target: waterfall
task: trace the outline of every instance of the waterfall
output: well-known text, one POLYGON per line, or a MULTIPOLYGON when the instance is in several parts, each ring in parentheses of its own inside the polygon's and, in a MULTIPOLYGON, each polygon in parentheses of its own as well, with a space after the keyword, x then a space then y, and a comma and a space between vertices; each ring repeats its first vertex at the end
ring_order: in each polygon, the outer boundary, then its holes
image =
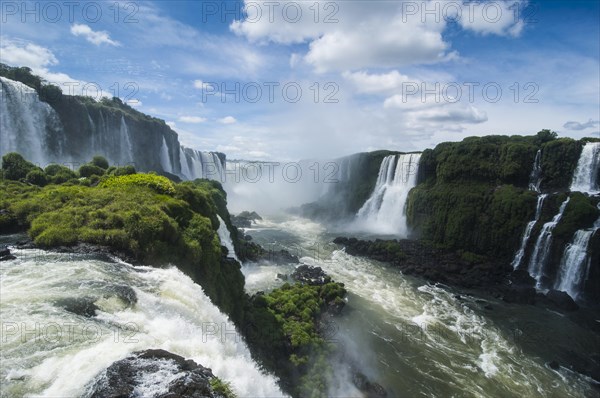
POLYGON ((228 249, 228 256, 233 258, 239 262, 239 260, 236 255, 234 247, 229 230, 227 228, 226 224, 221 217, 217 215, 219 222, 218 235, 222 245, 228 249))
POLYGON ((593 194, 600 193, 600 188, 597 183, 597 180, 600 167, 600 142, 589 142, 583 147, 573 178, 570 189, 572 191, 578 191, 593 194))
POLYGON ((0 156, 10 152, 18 152, 29 160, 42 166, 51 161, 63 161, 62 157, 60 134, 63 128, 58 115, 50 105, 40 100, 36 91, 23 83, 0 77, 0 156), (60 139, 54 138, 58 135, 60 139))
POLYGON ((193 179, 193 176, 189 168, 187 157, 183 147, 181 145, 180 148, 180 163, 181 173, 185 178, 189 180, 193 179))
POLYGON ((169 153, 169 149, 167 145, 165 137, 163 136, 161 149, 160 154, 160 159, 161 165, 164 171, 170 173, 172 173, 172 169, 170 157, 169 153))
POLYGON ((538 150, 535 157, 533 168, 530 175, 529 189, 538 192, 540 192, 541 179, 542 175, 541 164, 541 150, 538 150))
POLYGON ((552 233, 554 229, 559 222, 570 199, 568 196, 567 198, 561 205, 557 214, 552 219, 552 220, 544 224, 539 235, 535 245, 534 251, 531 257, 528 269, 530 275, 537 280, 536 287, 540 288, 545 266, 552 242, 552 233))
POLYGON ((543 194, 538 196, 534 219, 529 222, 526 227, 523 236, 519 250, 516 253, 514 258, 512 262, 513 269, 517 269, 521 263, 533 228, 539 219, 542 211, 544 201, 548 194, 543 194))
MULTIPOLYGON (((595 223, 593 227, 589 229, 584 229, 576 231, 571 243, 566 246, 560 264, 559 270, 555 284, 555 289, 563 291, 569 294, 573 299, 577 300, 580 296, 585 282, 588 276, 591 263, 591 259, 588 252, 589 243, 592 237, 600 228, 600 217, 595 223)), ((600 210, 600 203, 598 207, 600 210)))
POLYGON ((120 161, 121 161, 123 165, 128 164, 133 162, 133 149, 131 141, 129 135, 129 129, 125 120, 124 116, 121 116, 120 135, 120 147, 121 157, 120 161))
MULTIPOLYGON (((2 396, 49 396, 74 397, 86 396, 86 387, 103 375, 104 370, 115 361, 125 358, 133 352, 148 349, 163 349, 211 368, 215 375, 230 383, 239 397, 283 397, 274 377, 263 372, 254 361, 246 344, 229 318, 212 303, 201 287, 176 268, 155 268, 131 265, 121 262, 107 262, 88 255, 67 255, 39 250, 15 250, 17 260, 2 262, 2 305, 0 312, 2 321, 24 327, 20 332, 8 333, 3 329, 2 362, 0 377, 2 381, 2 396), (76 315, 57 304, 65 300, 80 303, 92 302, 99 308, 94 317, 88 318, 76 315), (44 264, 52 264, 52 272, 48 272, 44 264), (132 296, 138 299, 132 303, 126 300, 132 296)), ((156 372, 165 379, 172 375, 156 372)))
POLYGON ((371 232, 404 236, 408 236, 408 229, 406 221, 406 202, 410 191, 416 184, 419 161, 421 154, 401 154, 399 155, 391 155, 384 158, 381 164, 375 188, 371 196, 357 213, 357 222, 360 227, 371 232))

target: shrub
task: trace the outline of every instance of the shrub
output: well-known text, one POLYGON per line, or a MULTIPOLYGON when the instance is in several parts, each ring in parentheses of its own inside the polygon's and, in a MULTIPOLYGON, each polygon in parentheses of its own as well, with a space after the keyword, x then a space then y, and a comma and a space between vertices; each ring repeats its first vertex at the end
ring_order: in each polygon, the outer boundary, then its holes
POLYGON ((119 167, 115 168, 114 172, 112 173, 116 176, 120 176, 136 174, 136 171, 134 166, 130 165, 125 165, 127 166, 119 167))
POLYGON ((109 168, 109 164, 107 160, 104 157, 100 156, 94 156, 91 162, 89 163, 105 170, 109 168))
POLYGON ((38 169, 34 169, 27 173, 27 174, 25 178, 25 181, 31 184, 36 185, 41 187, 45 186, 48 182, 48 179, 46 175, 42 170, 38 169))
POLYGON ((27 161, 18 153, 13 152, 5 154, 2 158, 2 166, 3 174, 4 178, 11 180, 20 180, 25 178, 29 172, 35 169, 39 168, 33 164, 27 161))
POLYGON ((99 187, 106 188, 124 188, 133 186, 144 187, 148 188, 158 193, 170 195, 175 195, 175 186, 168 178, 152 174, 130 174, 132 175, 116 176, 112 176, 101 182, 99 187))
POLYGON ((86 165, 82 165, 79 169, 78 172, 81 177, 88 177, 88 178, 94 175, 99 176, 100 176, 104 175, 105 171, 104 169, 95 165, 91 164, 84 164, 86 165))

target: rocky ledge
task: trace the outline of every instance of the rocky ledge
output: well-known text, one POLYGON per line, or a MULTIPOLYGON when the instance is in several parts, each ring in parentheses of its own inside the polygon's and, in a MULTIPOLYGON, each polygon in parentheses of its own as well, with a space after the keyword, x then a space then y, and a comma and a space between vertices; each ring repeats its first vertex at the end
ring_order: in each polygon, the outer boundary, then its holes
POLYGON ((354 238, 338 237, 333 242, 345 247, 347 254, 366 257, 390 264, 401 269, 403 273, 424 278, 432 282, 444 284, 462 289, 474 290, 503 300, 510 303, 531 304, 539 303, 549 308, 567 312, 577 311, 579 307, 570 296, 563 292, 551 290, 545 295, 535 291, 535 280, 524 270, 514 270, 507 262, 496 260, 466 252, 454 252, 437 248, 425 242, 413 240, 383 240, 365 241, 354 238))
POLYGON ((87 398, 114 397, 127 397, 152 396, 158 398, 190 397, 205 398, 220 398, 228 395, 220 391, 215 391, 215 377, 211 370, 200 365, 195 362, 164 350, 156 349, 151 349, 134 353, 126 358, 115 362, 106 369, 88 388, 87 398))

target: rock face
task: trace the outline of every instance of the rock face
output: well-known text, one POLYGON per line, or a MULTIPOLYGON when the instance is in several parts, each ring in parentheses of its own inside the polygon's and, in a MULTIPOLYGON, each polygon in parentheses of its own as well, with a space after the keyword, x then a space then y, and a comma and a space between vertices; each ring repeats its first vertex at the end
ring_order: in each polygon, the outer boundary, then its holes
POLYGON ((464 288, 489 288, 503 285, 512 269, 509 265, 503 262, 497 262, 467 253, 460 254, 439 249, 420 241, 410 240, 385 240, 365 241, 352 238, 339 237, 334 240, 334 243, 344 246, 349 254, 367 257, 399 267, 405 274, 420 276, 433 281, 464 288))
POLYGON ((13 255, 7 247, 1 247, 0 250, 0 261, 5 261, 17 259, 15 258, 17 257, 13 255))
POLYGON ((135 397, 148 396, 164 398, 186 397, 203 398, 216 398, 221 396, 214 392, 209 381, 215 377, 211 370, 200 365, 191 360, 186 360, 182 357, 160 349, 137 352, 126 358, 115 362, 106 369, 104 373, 98 376, 93 384, 88 387, 87 398, 126 397, 135 397))
POLYGON ((239 228, 251 228, 252 222, 258 220, 262 220, 262 217, 255 212, 244 211, 239 214, 235 216, 231 216, 231 223, 235 226, 239 228))
POLYGON ((316 267, 310 266, 303 264, 296 268, 292 274, 292 278, 297 281, 304 284, 313 285, 319 286, 327 283, 331 281, 331 279, 320 267, 316 267))
POLYGON ((571 297, 566 293, 562 291, 551 290, 546 294, 546 298, 553 304, 559 308, 566 311, 575 311, 579 309, 579 307, 571 297))

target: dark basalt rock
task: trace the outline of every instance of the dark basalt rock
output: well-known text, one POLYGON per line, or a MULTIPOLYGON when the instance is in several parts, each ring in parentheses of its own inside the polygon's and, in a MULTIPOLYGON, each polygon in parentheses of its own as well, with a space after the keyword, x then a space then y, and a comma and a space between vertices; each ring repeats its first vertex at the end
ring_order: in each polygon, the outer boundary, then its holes
POLYGON ((563 310, 568 311, 575 311, 579 309, 579 305, 566 293, 562 291, 555 290, 551 290, 546 294, 546 298, 553 304, 557 307, 563 310))
POLYGON ((292 279, 304 284, 313 285, 317 285, 319 286, 331 282, 331 278, 319 267, 314 267, 303 264, 296 268, 291 275, 292 279))
POLYGON ((13 260, 17 258, 13 254, 12 255, 8 247, 3 247, 1 248, 0 249, 0 261, 4 261, 13 260))
POLYGON ((233 225, 239 228, 251 228, 252 222, 258 220, 262 220, 262 217, 255 212, 244 211, 239 214, 235 216, 231 216, 230 218, 233 225))
POLYGON ((404 239, 398 240, 383 240, 365 241, 354 238, 338 237, 332 242, 344 246, 348 254, 366 257, 392 265, 401 269, 403 273, 423 277, 433 282, 442 283, 456 287, 472 289, 484 289, 499 296, 508 275, 512 270, 509 264, 480 256, 472 255, 468 253, 459 253, 440 249, 422 241, 404 239))
POLYGON ((353 384, 364 394, 366 398, 383 398, 387 397, 387 392, 380 384, 373 382, 369 381, 367 377, 363 374, 359 372, 355 372, 352 378, 353 384))
POLYGON ((81 316, 88 317, 92 317, 96 315, 96 312, 99 308, 95 304, 95 299, 87 297, 81 298, 68 298, 60 299, 55 302, 55 305, 62 308, 67 311, 81 316))
POLYGON ((88 388, 87 398, 124 397, 137 397, 135 390, 140 386, 141 380, 146 379, 155 375, 157 382, 161 382, 159 377, 164 375, 164 371, 183 374, 164 386, 164 391, 154 397, 161 398, 188 397, 193 398, 216 398, 221 396, 213 391, 210 385, 210 380, 215 377, 210 369, 204 367, 190 360, 164 350, 152 349, 134 353, 126 358, 115 362, 111 365, 101 374, 96 379, 88 388))

